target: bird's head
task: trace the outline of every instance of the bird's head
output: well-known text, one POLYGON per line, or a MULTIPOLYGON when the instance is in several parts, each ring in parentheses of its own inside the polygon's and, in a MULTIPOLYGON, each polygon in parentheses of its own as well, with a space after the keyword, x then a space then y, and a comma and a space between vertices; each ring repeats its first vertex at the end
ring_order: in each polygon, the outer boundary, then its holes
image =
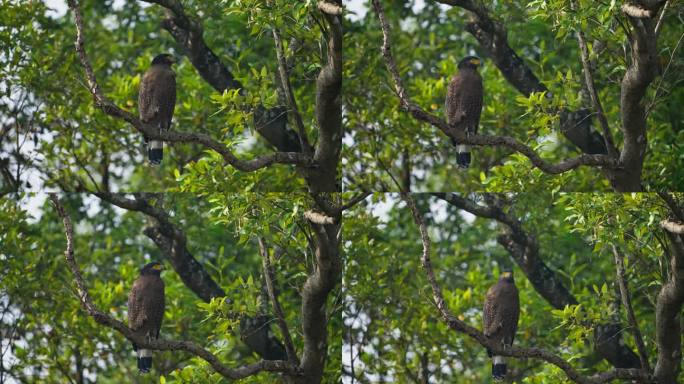
POLYGON ((503 271, 500 276, 500 280, 513 283, 514 281, 513 272, 511 271, 503 271))
POLYGON ((140 273, 142 275, 155 275, 159 276, 162 270, 164 269, 163 264, 160 263, 155 261, 147 264, 141 268, 140 273))
POLYGON ((457 68, 462 69, 467 68, 475 70, 481 65, 481 59, 475 56, 467 56, 460 61, 457 68))
POLYGON ((167 65, 169 66, 177 62, 173 55, 165 53, 156 56, 155 57, 152 62, 152 65, 167 65))

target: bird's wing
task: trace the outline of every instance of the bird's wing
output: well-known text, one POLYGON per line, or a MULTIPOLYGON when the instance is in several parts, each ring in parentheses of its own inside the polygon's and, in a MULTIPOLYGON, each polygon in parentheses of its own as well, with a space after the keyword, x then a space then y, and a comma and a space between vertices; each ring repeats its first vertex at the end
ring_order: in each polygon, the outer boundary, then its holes
POLYGON ((475 71, 469 71, 463 75, 463 84, 462 88, 466 90, 467 94, 462 95, 462 103, 464 111, 464 117, 463 119, 467 129, 472 133, 477 133, 483 105, 483 86, 481 76, 475 71))
POLYGON ((499 308, 498 309, 497 290, 496 286, 492 286, 488 291, 486 295, 484 304, 483 313, 483 331, 486 336, 490 336, 495 334, 499 329, 500 325, 500 321, 497 321, 499 308))
POLYGON ((462 75, 458 72, 451 80, 447 88, 447 95, 445 103, 445 106, 447 118, 447 122, 452 125, 460 123, 463 117, 465 112, 463 108, 464 84, 462 75))
POLYGON ((159 74, 156 85, 155 91, 153 95, 155 103, 159 104, 159 113, 160 121, 166 130, 170 127, 175 108, 176 94, 176 84, 175 75, 172 69, 168 68, 164 68, 159 74))
POLYGON ((147 122, 152 122, 158 112, 158 106, 156 109, 153 102, 153 96, 156 80, 155 69, 150 69, 144 74, 140 84, 138 99, 139 116, 142 121, 147 122))
POLYGON ((129 293, 128 302, 128 325, 130 329, 137 330, 141 328, 145 319, 145 314, 143 301, 144 295, 142 291, 142 283, 140 279, 136 279, 129 293))
POLYGON ((146 325, 153 335, 158 336, 161 326, 165 309, 165 303, 164 284, 160 277, 156 276, 151 278, 146 288, 146 309, 148 322, 146 325))

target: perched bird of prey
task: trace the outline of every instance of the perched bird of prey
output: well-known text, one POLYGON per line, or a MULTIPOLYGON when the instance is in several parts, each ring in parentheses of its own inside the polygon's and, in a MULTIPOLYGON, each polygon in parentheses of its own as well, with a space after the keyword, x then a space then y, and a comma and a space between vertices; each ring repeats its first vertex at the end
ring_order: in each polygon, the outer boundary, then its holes
MULTIPOLYGON (((146 337, 150 341, 158 338, 161 326, 165 308, 164 284, 160 276, 163 267, 161 263, 157 262, 152 262, 147 264, 140 270, 140 274, 133 284, 128 299, 128 327, 138 335, 146 337)), ((134 350, 137 351, 137 362, 138 368, 141 373, 145 373, 150 371, 152 364, 152 351, 147 349, 143 349, 134 344, 134 350)))
MULTIPOLYGON (((520 309, 518 291, 515 285, 512 272, 506 271, 501 274, 497 283, 490 288, 486 295, 483 314, 483 330, 484 334, 488 339, 493 340, 504 348, 511 347, 516 333, 520 309)), ((506 374, 506 365, 503 356, 493 355, 489 349, 488 354, 492 359, 492 375, 494 380, 502 380, 506 374)))
MULTIPOLYGON (((138 99, 139 116, 143 123, 152 125, 161 132, 168 130, 170 127, 174 111, 176 98, 176 85, 175 74, 171 67, 175 61, 172 55, 168 54, 159 54, 153 60, 151 66, 145 73, 141 81, 138 99)), ((158 140, 149 140, 146 136, 144 139, 148 150, 148 157, 151 164, 160 164, 163 157, 163 142, 158 140)))
MULTIPOLYGON (((465 132, 466 135, 476 134, 478 129, 481 113, 483 101, 483 86, 482 79, 477 70, 481 62, 479 58, 472 56, 467 56, 458 63, 459 72, 453 76, 448 86, 445 107, 447 117, 447 121, 452 130, 465 132)), ((457 164, 462 168, 467 168, 471 161, 470 147, 466 145, 459 145, 452 139, 453 144, 457 147, 457 164)))

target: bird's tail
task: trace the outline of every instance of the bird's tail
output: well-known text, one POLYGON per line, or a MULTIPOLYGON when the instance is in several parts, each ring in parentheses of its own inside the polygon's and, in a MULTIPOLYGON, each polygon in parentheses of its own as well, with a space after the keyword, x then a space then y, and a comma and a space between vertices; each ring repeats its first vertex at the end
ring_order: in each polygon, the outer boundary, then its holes
POLYGON ((494 380, 503 380, 506 375, 506 365, 503 356, 494 355, 492 358, 492 376, 494 380))
POLYGON ((457 145, 457 163, 460 168, 468 168, 471 162, 471 157, 470 148, 468 145, 464 145, 460 144, 461 145, 457 145))
POLYGON ((137 348, 137 363, 138 369, 140 373, 146 373, 150 371, 152 366, 152 350, 147 349, 143 349, 137 348))
POLYGON ((150 140, 148 144, 148 158, 150 163, 154 165, 160 164, 163 158, 163 141, 155 140, 150 140))

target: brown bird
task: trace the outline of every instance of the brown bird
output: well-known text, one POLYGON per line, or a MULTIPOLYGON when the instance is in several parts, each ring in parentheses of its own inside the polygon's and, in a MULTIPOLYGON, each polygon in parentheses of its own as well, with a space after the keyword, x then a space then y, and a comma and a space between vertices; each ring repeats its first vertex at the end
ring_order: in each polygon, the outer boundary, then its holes
MULTIPOLYGON (((149 340, 153 340, 158 339, 165 308, 164 283, 160 276, 163 267, 161 263, 157 262, 152 262, 147 264, 140 270, 140 274, 133 284, 128 299, 128 327, 138 335, 145 337, 149 340)), ((141 373, 145 373, 150 371, 152 364, 152 351, 147 349, 142 349, 133 343, 134 350, 137 351, 137 362, 138 368, 141 373)))
MULTIPOLYGON (((520 310, 518 291, 515 285, 512 272, 506 271, 501 274, 497 283, 490 288, 487 293, 484 304, 483 317, 483 329, 485 337, 501 345, 504 349, 511 346, 513 342, 517 328, 520 310)), ((502 380, 506 374, 506 365, 503 356, 496 355, 492 356, 492 352, 488 349, 488 354, 492 359, 492 375, 494 380, 502 380)))
MULTIPOLYGON (((483 86, 482 79, 477 70, 481 63, 480 59, 474 56, 467 56, 458 63, 459 72, 453 76, 448 86, 445 107, 448 123, 454 131, 463 131, 467 135, 476 134, 478 129, 481 113, 483 101, 483 86)), ((462 168, 467 168, 471 161, 470 149, 468 145, 458 145, 452 137, 452 142, 457 148, 457 164, 462 168)))
MULTIPOLYGON (((175 74, 171 67, 175 61, 172 55, 168 54, 159 54, 153 60, 151 66, 145 73, 141 81, 138 99, 139 116, 143 123, 152 125, 161 132, 167 131, 170 127, 174 111, 176 98, 176 85, 175 74)), ((163 157, 163 142, 159 140, 150 140, 146 137, 143 138, 148 149, 148 157, 151 164, 160 164, 163 157)))

